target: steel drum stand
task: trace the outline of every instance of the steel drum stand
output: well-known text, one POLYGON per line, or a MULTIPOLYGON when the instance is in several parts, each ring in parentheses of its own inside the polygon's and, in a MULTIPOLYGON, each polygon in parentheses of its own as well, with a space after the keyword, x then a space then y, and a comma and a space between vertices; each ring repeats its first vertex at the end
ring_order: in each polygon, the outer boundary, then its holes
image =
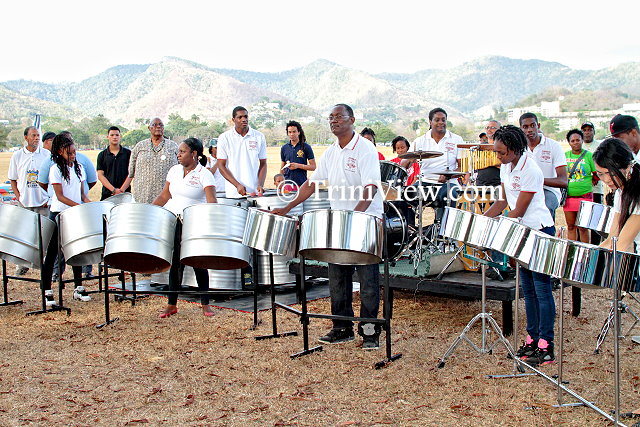
POLYGON ((386 332, 385 341, 386 358, 374 364, 375 369, 384 368, 394 361, 402 357, 401 353, 392 354, 391 331, 392 306, 393 296, 389 283, 389 266, 386 240, 387 242, 387 235, 386 218, 383 213, 382 223, 384 232, 383 253, 384 273, 383 314, 383 318, 368 318, 321 314, 308 312, 305 279, 305 255, 299 254, 300 263, 301 289, 301 310, 297 310, 291 307, 276 302, 275 304, 285 310, 300 316, 300 321, 303 326, 303 350, 290 356, 293 359, 323 350, 321 345, 309 348, 309 335, 308 326, 311 318, 318 318, 336 320, 358 321, 362 322, 382 324, 386 332))
MULTIPOLYGON (((616 311, 612 302, 612 304, 608 314, 608 316, 602 326, 599 334, 596 340, 596 346, 594 350, 594 354, 600 354, 600 348, 604 342, 610 329, 613 324, 616 311)), ((627 295, 640 304, 640 301, 633 294, 622 291, 621 293, 618 310, 622 313, 630 313, 635 320, 625 335, 621 335, 620 338, 622 339, 631 334, 632 331, 640 321, 640 317, 634 312, 630 306, 629 306, 621 301, 627 295)))
POLYGON ((452 355, 458 345, 465 341, 477 352, 483 354, 491 354, 493 350, 498 343, 502 343, 506 348, 509 354, 514 360, 516 359, 515 352, 509 342, 504 336, 501 329, 497 323, 493 318, 491 313, 486 311, 486 270, 488 262, 483 260, 481 263, 482 283, 482 312, 473 317, 463 330, 461 334, 456 338, 440 360, 437 366, 439 368, 443 368, 448 357, 452 355), (482 326, 482 336, 481 347, 479 347, 466 336, 477 321, 481 320, 482 326), (497 334, 498 338, 492 343, 488 345, 487 334, 492 330, 497 334))
MULTIPOLYGON (((297 336, 299 332, 295 331, 290 331, 286 332, 278 333, 277 326, 277 319, 276 308, 281 304, 276 302, 275 295, 275 281, 274 272, 273 257, 273 253, 269 252, 268 254, 269 260, 270 285, 271 299, 272 325, 272 334, 268 335, 259 336, 255 337, 256 340, 260 340, 290 336, 297 336)), ((305 280, 303 275, 302 282, 305 280)), ((301 285, 304 286, 304 283, 301 285)))
MULTIPOLYGON (((58 289, 58 298, 59 304, 49 307, 46 306, 46 301, 44 285, 44 280, 42 274, 42 265, 41 263, 40 274, 40 279, 21 279, 24 280, 31 281, 40 283, 42 305, 42 309, 26 313, 26 316, 43 314, 45 313, 59 311, 66 311, 67 315, 70 315, 71 309, 63 305, 63 291, 64 285, 62 281, 62 274, 59 274, 58 289)), ((39 245, 38 244, 39 258, 43 264, 44 262, 44 247, 42 237, 41 218, 38 214, 37 223, 37 229, 39 245)), ((58 229, 58 244, 59 254, 61 254, 61 245, 59 227, 58 229)), ((58 221, 56 221, 56 227, 58 227, 58 221)))
MULTIPOLYGON (((560 316, 559 323, 558 374, 555 378, 548 375, 519 358, 515 359, 519 370, 525 367, 533 372, 533 374, 526 374, 491 376, 489 378, 509 378, 530 375, 538 375, 557 387, 557 403, 554 407, 565 407, 586 406, 603 416, 617 425, 624 426, 619 420, 620 415, 620 381, 619 358, 619 336, 618 336, 620 317, 618 309, 614 316, 614 389, 615 407, 614 416, 609 414, 564 385, 563 376, 563 354, 564 332, 564 283, 560 285, 560 316), (562 403, 563 397, 563 391, 580 401, 580 403, 562 403)), ((614 307, 618 307, 619 297, 619 291, 617 285, 617 264, 616 260, 617 250, 617 237, 612 237, 612 254, 611 273, 607 277, 614 289, 614 307)), ((518 319, 519 275, 520 263, 516 264, 516 298, 514 339, 517 343, 518 319)))

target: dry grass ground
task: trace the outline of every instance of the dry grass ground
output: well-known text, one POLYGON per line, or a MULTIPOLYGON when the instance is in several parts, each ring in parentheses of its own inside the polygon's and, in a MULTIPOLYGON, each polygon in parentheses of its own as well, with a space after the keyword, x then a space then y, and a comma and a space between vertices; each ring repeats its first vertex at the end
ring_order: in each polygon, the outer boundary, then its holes
MULTIPOLYGON (((25 312, 39 308, 39 295, 35 284, 13 281, 9 283, 9 296, 26 301, 22 306, 0 307, 0 425, 210 425, 331 425, 336 426, 411 425, 607 425, 603 418, 587 408, 553 408, 557 397, 551 385, 536 377, 490 380, 486 374, 510 374, 513 368, 501 346, 492 355, 479 355, 463 343, 442 370, 435 365, 466 324, 480 309, 479 302, 457 301, 408 292, 396 293, 393 326, 393 350, 404 356, 383 370, 373 370, 373 364, 384 357, 384 351, 364 352, 358 342, 324 347, 324 351, 291 361, 289 355, 303 349, 301 336, 255 342, 254 336, 270 333, 270 311, 260 313, 263 322, 256 331, 250 330, 252 314, 220 309, 214 318, 202 317, 198 305, 181 302, 179 314, 168 319, 158 319, 157 315, 166 302, 162 297, 150 297, 132 308, 128 303, 112 304, 112 314, 121 320, 98 331, 94 325, 103 321, 102 295, 85 304, 70 300, 71 288, 64 290, 72 314, 55 313, 26 318, 25 312)), ((570 387, 606 410, 614 408, 612 338, 608 338, 600 355, 592 355, 596 336, 609 308, 610 291, 583 291, 583 312, 579 318, 565 318, 565 377, 570 387)), ((640 348, 628 339, 621 341, 622 411, 630 411, 640 407, 640 348)), ((300 330, 299 320, 279 310, 279 331, 300 330)), ((329 321, 312 320, 310 330, 312 342, 330 327, 329 321)), ((310 311, 329 313, 328 298, 310 303, 310 311)), ((269 149, 269 175, 279 163, 276 149, 269 149)), ((6 176, 7 152, 0 154, 0 176, 6 176)), ((490 301, 489 308, 498 320, 501 316, 501 305, 490 301)), ((552 375, 558 369, 552 365, 543 368, 552 375)), ((631 322, 626 314, 624 332, 631 322)), ((571 300, 567 291, 565 312, 571 300)), ((471 336, 480 337, 476 326, 471 336)), ((520 325, 525 321, 521 308, 520 325)))

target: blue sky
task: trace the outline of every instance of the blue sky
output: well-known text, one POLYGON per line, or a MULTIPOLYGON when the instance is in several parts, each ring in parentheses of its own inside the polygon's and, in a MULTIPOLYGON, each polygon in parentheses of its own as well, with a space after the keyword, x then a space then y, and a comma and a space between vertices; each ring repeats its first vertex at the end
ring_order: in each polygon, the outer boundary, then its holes
POLYGON ((0 68, 0 81, 20 78, 50 82, 77 81, 116 65, 158 62, 165 56, 176 56, 212 67, 233 68, 257 71, 281 71, 301 66, 320 58, 369 72, 411 72, 428 68, 448 68, 481 56, 494 55, 559 62, 573 68, 598 69, 640 59, 640 36, 637 29, 640 1, 540 0, 528 2, 502 0, 485 2, 452 0, 440 2, 425 1, 297 0, 244 1, 226 0, 213 2, 112 0, 107 2, 33 0, 28 2, 7 1, 2 5, 3 24, 0 28, 3 58, 0 68))

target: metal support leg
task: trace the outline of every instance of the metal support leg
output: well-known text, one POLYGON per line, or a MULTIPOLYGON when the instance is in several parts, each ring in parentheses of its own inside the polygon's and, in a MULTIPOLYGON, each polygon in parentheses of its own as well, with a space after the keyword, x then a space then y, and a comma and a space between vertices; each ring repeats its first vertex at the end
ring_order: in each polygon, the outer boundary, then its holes
POLYGON ((309 319, 307 305, 305 263, 305 259, 303 255, 300 255, 300 272, 301 276, 302 310, 300 316, 300 320, 303 327, 303 351, 295 353, 290 356, 292 359, 318 351, 322 351, 323 346, 317 346, 309 349, 309 333, 308 329, 309 319))
MULTIPOLYGON (((3 293, 3 301, 0 306, 6 306, 20 304, 24 302, 20 300, 9 301, 8 296, 8 280, 9 282, 8 276, 6 272, 6 261, 2 259, 2 271, 3 293)), ((42 294, 44 300, 44 291, 42 291, 43 295, 42 294)))
POLYGON ((272 322, 272 334, 268 335, 258 336, 254 338, 257 340, 261 340, 273 338, 277 338, 289 336, 297 336, 297 331, 290 331, 282 333, 277 333, 277 317, 276 310, 277 308, 275 294, 275 282, 273 260, 273 254, 269 253, 270 286, 271 298, 272 322))

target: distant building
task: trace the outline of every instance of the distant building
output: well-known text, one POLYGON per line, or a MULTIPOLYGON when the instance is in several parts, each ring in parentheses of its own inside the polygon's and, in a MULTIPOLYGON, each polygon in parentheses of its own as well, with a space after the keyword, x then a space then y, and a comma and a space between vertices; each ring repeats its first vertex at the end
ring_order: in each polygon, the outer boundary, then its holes
POLYGON ((558 120, 558 131, 566 131, 575 128, 579 128, 582 123, 586 121, 592 122, 596 127, 607 129, 611 118, 617 114, 624 114, 636 116, 640 116, 640 103, 627 104, 623 104, 621 109, 614 110, 610 110, 570 112, 564 112, 560 111, 560 101, 543 102, 539 105, 529 106, 521 108, 513 108, 507 110, 507 122, 513 124, 518 125, 519 117, 526 112, 532 112, 543 116, 549 119, 558 120))

